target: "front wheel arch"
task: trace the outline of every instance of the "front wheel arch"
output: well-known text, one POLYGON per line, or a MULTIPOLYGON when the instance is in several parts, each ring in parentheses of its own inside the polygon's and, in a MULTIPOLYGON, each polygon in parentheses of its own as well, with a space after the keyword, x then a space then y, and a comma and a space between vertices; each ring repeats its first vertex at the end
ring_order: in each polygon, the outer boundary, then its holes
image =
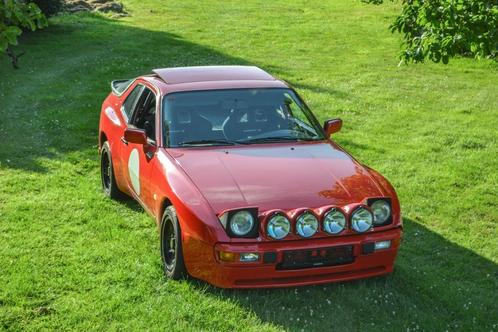
POLYGON ((164 213, 165 211, 169 206, 173 206, 172 202, 167 197, 163 197, 161 201, 159 210, 156 217, 157 223, 159 227, 164 213))
POLYGON ((160 226, 160 248, 162 261, 165 275, 174 280, 183 279, 188 276, 184 261, 183 250, 183 243, 181 227, 174 206, 172 205, 166 207, 162 216, 160 226))

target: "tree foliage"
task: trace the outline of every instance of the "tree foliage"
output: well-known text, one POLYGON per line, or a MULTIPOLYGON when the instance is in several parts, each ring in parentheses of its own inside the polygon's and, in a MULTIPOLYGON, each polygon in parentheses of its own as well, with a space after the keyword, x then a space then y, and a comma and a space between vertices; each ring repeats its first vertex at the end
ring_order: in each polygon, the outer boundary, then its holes
MULTIPOLYGON (((403 34, 403 50, 400 56, 404 62, 422 62, 427 59, 438 62, 448 63, 449 59, 457 55, 471 56, 477 58, 496 58, 498 54, 498 0, 401 0, 402 10, 390 27, 391 31, 397 31, 403 34)), ((368 2, 378 4, 383 0, 364 0, 368 2)))
POLYGON ((22 33, 23 29, 35 30, 47 26, 47 19, 36 4, 18 0, 0 0, 0 54, 7 51, 7 55, 11 58, 13 66, 17 69, 17 57, 9 46, 17 45, 18 38, 22 33))

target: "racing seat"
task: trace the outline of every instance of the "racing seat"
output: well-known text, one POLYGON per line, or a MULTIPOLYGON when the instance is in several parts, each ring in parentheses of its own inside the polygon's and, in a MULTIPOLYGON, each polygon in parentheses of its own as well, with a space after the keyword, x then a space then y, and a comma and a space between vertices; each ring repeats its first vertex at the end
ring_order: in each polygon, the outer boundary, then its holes
POLYGON ((251 136, 256 136, 263 133, 279 129, 282 122, 281 118, 279 119, 278 113, 270 108, 260 107, 260 108, 249 110, 245 109, 231 110, 229 115, 222 124, 223 133, 228 140, 236 140, 245 139, 251 136))
POLYGON ((208 139, 212 138, 213 134, 213 127, 210 121, 198 114, 198 112, 189 110, 177 110, 175 113, 174 120, 170 124, 169 133, 170 131, 170 141, 176 144, 183 142, 190 141, 208 139))
POLYGON ((155 141, 156 140, 155 121, 155 105, 152 105, 146 113, 144 117, 144 131, 145 129, 146 136, 155 141))
POLYGON ((246 131, 248 126, 247 112, 241 110, 231 109, 229 116, 225 120, 222 125, 222 130, 225 137, 229 140, 237 140, 242 139, 247 137, 246 131))

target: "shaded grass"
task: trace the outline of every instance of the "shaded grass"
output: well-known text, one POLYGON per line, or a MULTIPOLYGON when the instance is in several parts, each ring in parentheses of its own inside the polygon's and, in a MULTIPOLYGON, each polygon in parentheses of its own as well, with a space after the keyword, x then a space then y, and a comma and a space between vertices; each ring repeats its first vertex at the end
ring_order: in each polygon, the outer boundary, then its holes
POLYGON ((19 50, 26 50, 19 72, 12 70, 4 57, 0 61, 0 329, 56 329, 251 330, 383 330, 389 328, 397 330, 498 330, 498 298, 498 146, 498 97, 496 87, 498 68, 494 62, 457 59, 447 66, 430 64, 397 67, 398 37, 386 31, 397 5, 367 6, 354 1, 312 3, 275 1, 225 2, 130 0, 124 2, 132 16, 120 20, 84 15, 54 17, 51 28, 24 36, 19 50), (405 218, 406 235, 393 275, 383 278, 311 287, 248 291, 222 291, 196 281, 173 282, 162 278, 157 232, 152 219, 134 202, 117 203, 105 199, 99 189, 97 139, 99 110, 112 79, 136 76, 159 67, 204 64, 255 64, 294 84, 321 120, 342 116, 345 126, 335 139, 347 150, 388 177, 399 193, 405 218))

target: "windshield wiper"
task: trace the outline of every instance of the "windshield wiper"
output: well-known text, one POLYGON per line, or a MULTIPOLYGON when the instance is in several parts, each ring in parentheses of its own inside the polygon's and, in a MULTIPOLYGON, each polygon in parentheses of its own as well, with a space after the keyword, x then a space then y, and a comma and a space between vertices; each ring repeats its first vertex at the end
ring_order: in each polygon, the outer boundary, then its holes
POLYGON ((209 145, 237 145, 244 144, 243 142, 239 142, 226 140, 222 139, 203 139, 201 140, 196 140, 186 141, 178 143, 179 146, 184 146, 209 145))
POLYGON ((247 139, 242 141, 238 141, 236 142, 243 143, 249 143, 268 142, 291 141, 314 141, 318 139, 305 137, 285 136, 271 136, 269 137, 263 137, 247 139))

